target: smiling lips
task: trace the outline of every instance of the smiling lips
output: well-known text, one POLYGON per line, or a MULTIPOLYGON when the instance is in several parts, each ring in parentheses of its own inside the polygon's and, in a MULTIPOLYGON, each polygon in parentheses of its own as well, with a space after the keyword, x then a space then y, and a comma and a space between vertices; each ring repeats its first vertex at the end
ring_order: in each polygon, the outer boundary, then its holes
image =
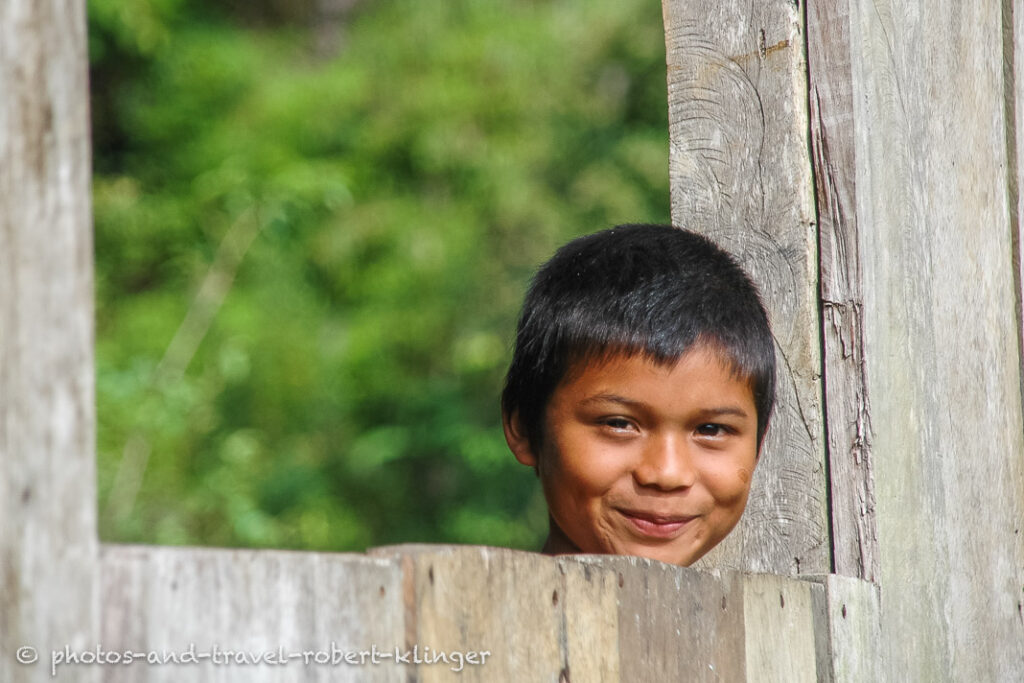
POLYGON ((650 538, 669 539, 676 537, 688 522, 696 518, 695 516, 672 515, 667 516, 650 514, 645 512, 619 509, 619 513, 626 519, 638 535, 650 538))

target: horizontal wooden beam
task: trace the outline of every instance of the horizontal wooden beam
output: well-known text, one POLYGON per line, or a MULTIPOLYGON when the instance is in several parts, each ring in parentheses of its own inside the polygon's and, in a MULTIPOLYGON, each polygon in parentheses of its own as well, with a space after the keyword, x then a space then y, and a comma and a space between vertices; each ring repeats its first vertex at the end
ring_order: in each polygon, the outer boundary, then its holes
MULTIPOLYGON (((815 583, 777 576, 679 568, 639 558, 606 556, 552 557, 504 549, 461 546, 401 546, 376 549, 365 555, 105 545, 101 553, 103 650, 110 652, 193 653, 200 661, 187 665, 205 680, 230 681, 410 680, 455 680, 453 667, 462 667, 457 680, 648 681, 656 680, 729 681, 815 681, 836 662, 872 655, 842 629, 846 623, 877 624, 877 614, 852 606, 841 614, 835 592, 815 583), (367 654, 362 662, 329 661, 333 652, 367 654), (252 658, 270 654, 273 664, 253 665, 252 658), (395 652, 409 655, 409 661, 395 662, 395 652), (372 662, 372 651, 392 655, 372 662), (440 652, 448 661, 433 662, 440 652)), ((104 666, 104 681, 180 681, 184 664, 137 661, 128 666, 104 666)), ((82 668, 63 663, 64 672, 82 668)))

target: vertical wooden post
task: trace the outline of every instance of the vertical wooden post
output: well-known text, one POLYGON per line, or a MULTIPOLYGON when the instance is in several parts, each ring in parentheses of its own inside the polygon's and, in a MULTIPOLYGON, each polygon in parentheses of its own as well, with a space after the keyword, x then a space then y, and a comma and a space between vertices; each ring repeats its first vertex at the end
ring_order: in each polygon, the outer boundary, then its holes
MULTIPOLYGON (((818 445, 815 367, 823 370, 829 449, 832 546, 836 571, 878 582, 882 677, 896 679, 912 671, 923 680, 1016 680, 1024 670, 1024 418, 1022 411, 1021 158, 1023 16, 1018 3, 1009 0, 971 5, 880 0, 808 0, 809 122, 797 105, 798 56, 773 60, 800 37, 800 5, 666 2, 674 219, 706 228, 744 258, 768 296, 783 363, 783 444, 768 443, 768 482, 753 494, 780 497, 788 507, 754 513, 741 531, 741 566, 785 571, 784 555, 765 547, 766 537, 790 551, 794 538, 764 516, 806 531, 797 538, 827 540, 813 527, 813 506, 793 505, 792 494, 809 500, 818 492, 814 457, 818 445), (812 139, 820 225, 820 259, 801 237, 815 222, 804 200, 800 140, 812 139), (814 298, 805 287, 821 275, 821 357, 805 350, 814 298)), ((871 627, 853 639, 876 640, 871 627)), ((735 561, 729 548, 715 560, 735 561)))
POLYGON ((1019 45, 1022 34, 1019 10, 1010 1, 974 4, 841 0, 814 0, 808 7, 811 100, 822 241, 823 297, 841 304, 826 323, 826 377, 831 457, 837 570, 874 579, 881 587, 881 675, 895 680, 912 671, 920 680, 1017 680, 1024 671, 1024 619, 1020 618, 1024 577, 1024 455, 1021 403, 1019 227, 1019 45), (871 502, 877 535, 872 537, 871 502))
MULTIPOLYGON (((78 0, 6 0, 0 4, 0 681, 49 680, 50 649, 67 646, 81 650, 95 645, 97 544, 95 479, 91 213, 85 3, 78 0), (17 649, 34 647, 40 660, 31 665, 16 662, 17 649)), ((95 680, 96 671, 83 666, 75 680, 95 680)))
POLYGON ((923 680, 1018 680, 1024 669, 1024 622, 1020 613, 1024 574, 1024 463, 1012 215, 1007 189, 1013 169, 1006 141, 1014 126, 1006 117, 1002 3, 910 2, 883 0, 855 0, 849 4, 856 155, 857 211, 863 270, 865 360, 871 398, 872 453, 877 503, 883 642, 890 677, 912 671, 923 680))
POLYGON ((848 7, 845 2, 819 1, 807 5, 810 128, 815 177, 819 236, 827 447, 830 479, 834 572, 875 581, 879 562, 871 456, 870 405, 864 358, 862 272, 856 204, 856 154, 848 7))
POLYGON ((1017 3, 1005 1, 1003 8, 1004 81, 1005 85, 1004 98, 1007 129, 1007 158, 1014 167, 1007 175, 1007 190, 1011 219, 1014 271, 1016 279, 1016 309, 1021 365, 1020 369, 1022 402, 1024 402, 1024 242, 1021 230, 1021 218, 1024 214, 1024 196, 1020 193, 1024 185, 1024 118, 1024 8, 1017 3))
POLYGON ((778 404, 756 474, 748 508, 739 528, 701 562, 702 566, 722 566, 774 573, 827 573, 831 568, 826 471, 824 451, 817 278, 818 266, 812 178, 808 143, 807 84, 801 7, 785 0, 704 2, 664 0, 668 76, 672 213, 675 224, 705 232, 739 257, 761 288, 773 325, 779 369, 778 404))

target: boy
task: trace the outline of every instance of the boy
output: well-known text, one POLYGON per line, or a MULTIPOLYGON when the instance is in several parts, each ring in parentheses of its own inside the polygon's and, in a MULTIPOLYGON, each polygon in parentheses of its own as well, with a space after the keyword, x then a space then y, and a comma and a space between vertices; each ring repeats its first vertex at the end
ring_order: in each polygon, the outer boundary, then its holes
POLYGON ((742 514, 774 400, 775 364, 773 341, 764 309, 750 279, 729 255, 701 235, 668 226, 625 225, 577 239, 562 247, 537 273, 525 299, 502 400, 503 422, 508 445, 519 462, 536 469, 548 504, 550 529, 543 553, 605 553, 636 555, 688 567, 728 535, 742 514))

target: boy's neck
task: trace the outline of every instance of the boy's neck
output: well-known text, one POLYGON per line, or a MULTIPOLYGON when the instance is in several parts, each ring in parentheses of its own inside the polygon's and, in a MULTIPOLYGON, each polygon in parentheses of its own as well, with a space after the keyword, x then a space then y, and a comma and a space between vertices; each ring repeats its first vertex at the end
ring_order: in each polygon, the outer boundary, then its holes
POLYGON ((549 519, 549 534, 541 550, 542 554, 552 555, 577 554, 581 552, 579 548, 566 536, 559 526, 555 523, 553 519, 549 519))

